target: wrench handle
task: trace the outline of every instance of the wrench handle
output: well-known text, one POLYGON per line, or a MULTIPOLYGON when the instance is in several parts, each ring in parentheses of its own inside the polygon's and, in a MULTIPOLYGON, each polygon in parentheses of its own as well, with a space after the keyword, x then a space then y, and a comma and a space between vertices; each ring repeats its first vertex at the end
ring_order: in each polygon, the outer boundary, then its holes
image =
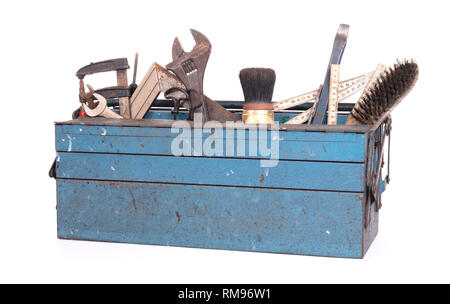
POLYGON ((195 90, 191 90, 189 93, 190 107, 189 119, 192 120, 194 119, 194 113, 201 113, 202 115, 202 121, 203 123, 207 121, 209 121, 209 115, 205 100, 204 99, 203 92, 199 92, 195 90))

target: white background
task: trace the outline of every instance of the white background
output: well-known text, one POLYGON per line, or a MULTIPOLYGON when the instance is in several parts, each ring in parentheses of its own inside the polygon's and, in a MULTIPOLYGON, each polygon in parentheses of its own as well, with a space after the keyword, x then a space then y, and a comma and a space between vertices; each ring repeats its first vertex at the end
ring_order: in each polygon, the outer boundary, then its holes
MULTIPOLYGON (((448 133, 449 34, 450 24, 448 1, 229 1, 110 1, 2 1, 0 6, 2 110, 0 228, 0 282, 73 282, 234 283, 411 282, 450 282, 449 225, 450 201, 448 195, 449 168, 448 133), (380 232, 364 260, 353 260, 281 255, 57 240, 56 234, 56 183, 46 175, 54 157, 54 121, 70 120, 72 111, 79 105, 77 98, 78 82, 74 72, 88 63, 118 57, 128 57, 132 66, 135 51, 140 52, 139 81, 154 60, 163 65, 170 63, 172 40, 178 35, 188 51, 194 44, 188 28, 198 29, 209 38, 213 47, 205 78, 205 93, 213 99, 243 100, 238 75, 240 68, 255 66, 272 67, 278 72, 274 100, 279 100, 317 88, 323 80, 335 33, 340 23, 351 24, 347 48, 342 61, 341 78, 348 78, 370 71, 379 63, 392 64, 397 58, 414 57, 420 66, 420 78, 416 87, 393 114, 392 181, 384 195, 380 219, 380 232)), ((87 82, 97 87, 115 85, 114 72, 103 76, 91 76, 87 82)))

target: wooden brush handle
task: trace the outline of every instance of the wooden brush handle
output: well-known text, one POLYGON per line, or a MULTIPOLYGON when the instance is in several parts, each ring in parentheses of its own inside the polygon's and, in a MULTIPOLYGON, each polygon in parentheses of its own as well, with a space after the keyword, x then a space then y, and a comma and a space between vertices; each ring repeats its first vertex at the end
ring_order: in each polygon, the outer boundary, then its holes
MULTIPOLYGON (((362 97, 369 93, 372 88, 374 87, 377 82, 379 78, 387 69, 386 65, 380 64, 379 64, 376 69, 373 73, 364 90, 361 95, 361 96, 357 102, 354 107, 355 108, 359 106, 360 102, 362 102, 362 97)), ((351 125, 360 124, 362 124, 358 121, 350 114, 345 124, 351 125)))
POLYGON ((345 124, 348 125, 360 125, 361 123, 352 116, 354 115, 349 114, 348 118, 347 119, 345 124))

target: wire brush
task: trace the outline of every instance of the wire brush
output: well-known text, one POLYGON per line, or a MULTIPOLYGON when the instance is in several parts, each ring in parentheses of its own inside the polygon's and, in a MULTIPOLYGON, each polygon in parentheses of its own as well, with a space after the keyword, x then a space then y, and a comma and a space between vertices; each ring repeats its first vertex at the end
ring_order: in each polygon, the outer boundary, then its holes
POLYGON ((392 67, 380 71, 368 85, 358 101, 347 119, 346 124, 374 124, 380 119, 387 116, 398 105, 414 86, 418 78, 419 71, 418 65, 412 60, 399 61, 392 67))

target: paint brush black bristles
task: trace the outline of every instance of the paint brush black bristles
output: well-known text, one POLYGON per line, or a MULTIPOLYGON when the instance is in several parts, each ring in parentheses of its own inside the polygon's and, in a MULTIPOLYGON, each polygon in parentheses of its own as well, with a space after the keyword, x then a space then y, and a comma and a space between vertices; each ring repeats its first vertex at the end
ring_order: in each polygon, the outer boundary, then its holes
POLYGON ((391 112, 396 105, 405 97, 414 86, 418 78, 418 65, 412 60, 406 60, 402 61, 399 61, 378 77, 374 86, 362 95, 358 102, 350 114, 347 124, 357 123, 362 124, 373 124, 376 122, 387 113, 391 112))
POLYGON ((239 76, 243 91, 245 100, 246 103, 271 102, 273 93, 276 76, 275 71, 271 69, 263 68, 248 68, 240 71, 239 76))

